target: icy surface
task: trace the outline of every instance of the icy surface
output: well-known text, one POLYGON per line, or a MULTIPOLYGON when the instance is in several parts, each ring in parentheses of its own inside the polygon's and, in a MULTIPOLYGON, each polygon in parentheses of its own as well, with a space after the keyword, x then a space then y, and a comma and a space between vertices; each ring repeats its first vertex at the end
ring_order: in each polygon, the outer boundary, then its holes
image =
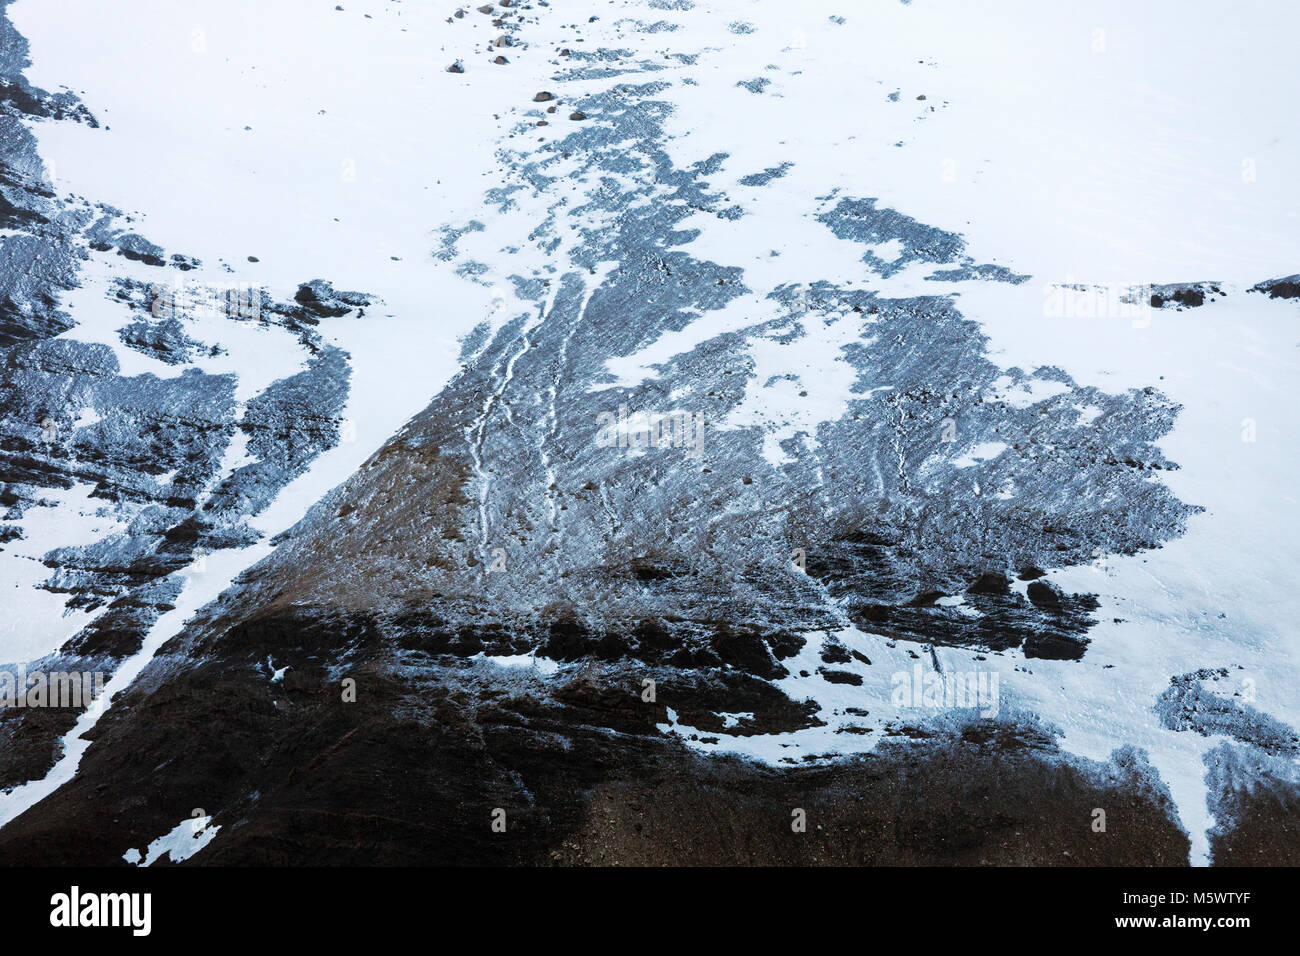
POLYGON ((139 866, 149 866, 166 855, 172 863, 180 863, 193 856, 209 844, 221 829, 221 825, 211 825, 212 817, 208 815, 184 820, 166 834, 150 842, 143 856, 138 849, 132 848, 126 851, 122 858, 128 863, 139 866))
MULTIPOLYGON (((675 720, 666 726, 703 751, 739 752, 774 764, 872 749, 892 725, 926 716, 926 704, 896 703, 897 674, 996 674, 1000 716, 1026 715, 1054 729, 1067 752, 1105 760, 1122 744, 1143 748, 1172 793, 1200 864, 1208 855, 1207 758, 1216 747, 1249 737, 1226 723, 1179 723, 1156 707, 1176 679, 1226 668, 1228 692, 1287 729, 1299 726, 1299 510, 1294 493, 1297 302, 1247 291, 1300 263, 1300 143, 1280 122, 1300 91, 1291 51, 1300 16, 1290 4, 1250 3, 1231 21, 1185 3, 896 3, 616 3, 588 30, 584 52, 556 71, 550 52, 571 41, 557 2, 500 70, 473 50, 478 39, 437 5, 218 2, 18 3, 9 12, 31 46, 33 84, 77 90, 107 128, 48 121, 33 129, 57 187, 139 215, 132 228, 203 263, 190 279, 253 282, 283 303, 310 277, 377 296, 364 318, 325 320, 319 340, 347 354, 350 372, 341 438, 273 492, 247 524, 261 539, 177 567, 186 584, 117 669, 106 694, 123 689, 193 612, 220 594, 320 497, 344 481, 460 373, 476 409, 459 433, 472 463, 477 559, 491 563, 513 491, 527 492, 540 525, 579 552, 585 511, 549 491, 580 470, 547 439, 578 433, 621 398, 666 392, 664 411, 690 407, 716 356, 743 373, 704 437, 803 488, 835 488, 829 465, 853 463, 854 409, 906 418, 917 376, 856 293, 908 303, 887 328, 917 336, 977 325, 970 360, 990 363, 979 401, 1005 416, 909 458, 885 447, 867 486, 894 493, 896 478, 959 494, 953 510, 1025 501, 1034 477, 1010 474, 1015 441, 993 430, 1043 415, 1112 443, 1151 444, 1165 464, 1141 477, 1154 499, 1151 540, 1062 562, 1040 579, 1066 595, 1093 594, 1085 652, 1075 658, 1027 657, 1022 649, 915 644, 865 627, 825 569, 812 565, 823 619, 774 682, 793 700, 814 699, 825 724, 785 733, 739 733, 754 715, 730 710, 710 743, 675 720), (1051 315, 1045 305, 1056 283, 1121 287, 1211 280, 1222 293, 1199 308, 1146 310, 1135 316, 1051 315), (653 307, 661 322, 589 351, 568 349, 588 315, 613 327, 643 304, 618 271, 649 256, 700 284, 653 307), (582 102, 596 162, 548 151, 576 134, 567 114, 582 102), (618 127, 617 102, 662 103, 661 130, 618 127), (648 249, 601 244, 635 216, 654 227, 648 249), (559 113, 543 114, 530 97, 543 88, 564 92, 559 113), (927 314, 922 297, 944 297, 961 315, 927 314), (832 638, 846 652, 828 680, 825 653, 832 638), (563 223, 535 242, 539 222, 563 223)), ((106 511, 77 483, 22 516, 23 535, 0 553, 7 616, 0 658, 20 662, 54 652, 99 613, 43 588, 47 552, 102 542, 136 516, 106 511)), ((232 375, 228 424, 277 382, 304 371, 309 355, 284 331, 204 319, 186 325, 186 336, 224 348, 189 363, 208 376, 232 375)), ((124 343, 125 313, 105 301, 112 279, 149 276, 138 262, 93 256, 61 304, 78 322, 61 337, 110 349, 120 377, 177 381, 183 369, 124 343)), ((75 774, 90 714, 64 740, 65 753, 49 775, 3 796, 0 821, 8 820, 75 774)), ((220 449, 209 486, 255 462, 241 431, 220 449)), ((561 665, 533 650, 481 659, 549 676, 561 665)), ((978 622, 981 599, 942 594, 933 613, 978 622)), ((103 409, 81 404, 67 413, 78 434, 102 427, 103 409)), ((146 865, 176 842, 188 821, 149 847, 146 865)), ((741 492, 704 521, 742 514, 741 492)), ((522 553, 537 568, 557 562, 554 550, 522 553)), ((634 513, 604 490, 601 512, 634 513)), ((1011 580, 1009 593, 1032 598, 1029 580, 1011 580)))

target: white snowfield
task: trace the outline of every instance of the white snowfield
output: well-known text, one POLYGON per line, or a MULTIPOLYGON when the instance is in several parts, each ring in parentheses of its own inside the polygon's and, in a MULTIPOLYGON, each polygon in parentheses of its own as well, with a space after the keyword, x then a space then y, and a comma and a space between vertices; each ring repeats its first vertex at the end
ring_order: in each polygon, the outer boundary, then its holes
POLYGON ((169 832, 151 842, 143 854, 136 848, 128 849, 121 857, 128 863, 139 866, 150 866, 165 855, 174 863, 182 862, 198 852, 214 839, 221 828, 220 824, 212 827, 210 814, 183 820, 169 832))
MULTIPOLYGON (((958 307, 990 337, 990 358, 1008 370, 1054 366, 1109 393, 1155 385, 1184 407, 1161 448, 1182 470, 1160 474, 1182 501, 1203 507, 1184 536, 1156 551, 1052 573, 1062 589, 1096 593, 1102 601, 1084 660, 1067 662, 936 648, 943 672, 995 674, 999 716, 1033 715, 1058 732, 1065 751, 1103 761, 1125 744, 1145 750, 1173 796, 1198 864, 1209 860, 1203 754, 1226 739, 1164 729, 1151 706, 1175 674, 1225 666, 1250 684, 1256 709, 1300 727, 1300 570, 1294 469, 1300 437, 1300 303, 1246 292, 1256 282, 1300 272, 1299 72, 1293 66, 1300 7, 1287 1, 1098 0, 1092 3, 851 0, 550 3, 498 68, 481 51, 493 30, 477 12, 449 24, 455 3, 343 0, 341 13, 332 2, 19 0, 9 13, 31 46, 33 84, 76 91, 104 125, 33 124, 58 187, 138 214, 134 228, 167 249, 203 259, 202 280, 254 282, 282 299, 313 277, 383 297, 362 321, 326 322, 321 332, 352 355, 355 439, 324 454, 253 523, 269 536, 289 526, 424 406, 458 368, 459 339, 485 318, 497 324, 520 313, 506 278, 551 265, 526 238, 537 210, 525 195, 511 212, 483 206, 483 192, 503 182, 497 151, 564 135, 566 120, 510 138, 536 90, 556 88, 555 50, 581 35, 587 52, 604 46, 663 63, 661 98, 674 105, 666 148, 679 167, 728 152, 711 185, 747 207, 742 221, 695 216, 691 255, 741 269, 753 294, 610 366, 624 384, 655 375, 653 365, 745 320, 773 288, 821 279, 897 294, 959 293, 958 307), (1033 276, 1026 284, 924 281, 934 267, 913 265, 884 280, 866 272, 860 246, 835 239, 814 216, 836 188, 966 237, 971 257, 1033 276), (1049 316, 1043 304, 1053 283, 1129 284, 1216 281, 1227 297, 1193 310, 1157 310, 1145 319, 1049 316), (433 255, 442 224, 484 222, 459 248, 491 269, 475 282, 433 255), (759 188, 739 184, 741 176, 789 162, 786 174, 759 188), (630 18, 677 27, 651 33, 628 28, 630 18), (665 60, 664 51, 699 55, 694 64, 665 60), (766 78, 759 94, 737 83, 766 78)), ((863 685, 829 684, 815 672, 821 633, 803 649, 812 678, 788 677, 786 692, 822 702, 829 726, 784 735, 728 736, 694 746, 772 761, 874 748, 892 717, 917 718, 916 701, 897 702, 895 675, 914 671, 907 649, 846 625, 835 637, 874 662, 843 664, 863 685)), ((727 427, 769 427, 769 458, 779 462, 778 441, 843 413, 854 378, 842 355, 843 328, 784 345, 764 341, 753 357, 762 371, 727 427), (782 401, 783 371, 816 385, 795 418, 782 401)), ((27 569, 0 659, 51 652, 79 626, 27 569)), ((121 691, 189 615, 268 549, 214 556, 109 687, 121 691)), ((66 336, 112 344, 125 368, 176 374, 117 341, 121 313, 104 299, 108 266, 91 263, 71 301, 80 324, 66 336)), ((114 529, 72 494, 14 555, 85 540, 114 529)), ((66 754, 47 778, 0 796, 2 824, 74 775, 90 716, 65 740, 66 754)), ((223 358, 252 383, 287 375, 302 356, 268 353, 254 340, 223 358)), ((557 668, 539 658, 497 660, 545 678, 557 668)), ((567 98, 619 82, 596 78, 564 84, 567 98)), ((987 445, 965 449, 970 464, 1002 451, 987 445)))

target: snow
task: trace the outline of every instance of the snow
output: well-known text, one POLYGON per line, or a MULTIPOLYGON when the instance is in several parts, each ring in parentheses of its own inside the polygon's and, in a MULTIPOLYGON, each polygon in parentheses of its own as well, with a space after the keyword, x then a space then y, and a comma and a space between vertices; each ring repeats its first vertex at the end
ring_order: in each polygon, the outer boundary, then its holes
MULTIPOLYGON (((1085 660, 1057 662, 935 648, 944 670, 998 673, 1003 714, 1032 714, 1058 729, 1067 752, 1103 761, 1122 743, 1143 747, 1173 794, 1199 863, 1208 853, 1202 754, 1218 740, 1163 729, 1150 705, 1172 676, 1203 666, 1241 666, 1258 687, 1260 710, 1300 727, 1294 622, 1300 615, 1299 516, 1292 474, 1300 427, 1291 409, 1300 384, 1295 304, 1244 292, 1258 280, 1295 273, 1300 257, 1300 142, 1287 117, 1300 89, 1291 51, 1300 9, 1285 3, 1245 0, 1226 18, 1217 5, 1159 0, 1062 5, 1029 0, 766 4, 713 0, 688 11, 654 10, 681 32, 619 36, 617 47, 710 52, 661 95, 674 104, 665 150, 682 166, 722 151, 730 154, 711 184, 746 207, 743 219, 692 216, 692 255, 743 268, 752 293, 610 365, 617 386, 639 383, 670 357, 771 313, 771 290, 819 279, 901 295, 959 293, 958 307, 986 333, 994 362, 1030 373, 1048 365, 1108 392, 1156 385, 1184 407, 1161 449, 1182 468, 1160 475, 1182 500, 1205 507, 1182 538, 1149 553, 1052 573, 1053 584, 1101 597, 1085 660), (970 255, 1035 277, 1025 285, 926 281, 935 267, 916 262, 887 279, 864 275, 861 245, 831 240, 813 199, 840 190, 967 236, 970 255), (1201 308, 1128 318, 1048 315, 1045 292, 1062 281, 1129 285, 1209 279, 1228 296, 1201 308), (741 185, 743 176, 793 163, 763 187, 741 185), (759 95, 735 84, 761 75, 771 84, 759 95)), ((206 263, 196 278, 257 282, 282 299, 311 277, 383 296, 364 319, 327 323, 322 333, 352 355, 355 438, 322 455, 254 524, 270 534, 285 529, 427 403, 457 369, 458 339, 484 316, 499 324, 521 314, 506 278, 549 265, 525 237, 544 206, 525 194, 511 213, 482 207, 512 106, 551 76, 547 17, 501 71, 468 58, 483 29, 443 24, 449 8, 351 0, 343 13, 307 0, 98 3, 18 1, 9 12, 31 45, 34 84, 75 89, 109 129, 45 122, 33 127, 61 188, 140 212, 138 232, 206 263), (431 254, 438 225, 477 219, 490 228, 461 237, 460 253, 490 264, 483 282, 466 281, 431 254), (518 255, 502 256, 503 234, 520 236, 518 255), (464 56, 467 74, 445 74, 445 65, 464 56)), ((736 752, 771 762, 874 748, 887 719, 906 717, 890 704, 890 675, 913 667, 907 648, 846 626, 834 636, 874 662, 843 664, 863 685, 832 684, 817 674, 822 633, 812 634, 783 685, 793 697, 814 696, 839 722, 786 735, 722 736, 699 750, 736 752), (850 706, 870 709, 870 734, 836 734, 850 706)), ((774 466, 785 460, 779 443, 842 414, 854 376, 840 353, 863 319, 804 317, 802 337, 750 345, 757 372, 743 403, 722 427, 767 426, 765 453, 774 466)), ((50 651, 86 622, 33 589, 44 550, 113 532, 75 489, 6 549, 5 573, 34 596, 6 618, 2 655, 17 660, 50 651)), ((120 346, 102 292, 110 276, 133 266, 94 259, 67 300, 81 324, 66 335, 113 346, 126 374, 176 375, 178 370, 120 346)), ((122 690, 185 619, 270 547, 213 554, 107 691, 122 690)), ((241 402, 302 358, 255 328, 226 326, 213 333, 230 352, 204 361, 205 371, 238 371, 241 402)), ((52 774, 0 797, 2 823, 71 777, 94 719, 82 717, 52 774)), ((1001 397, 1023 408, 1065 390, 1050 378, 1006 379, 1001 397)), ((555 672, 544 658, 495 657, 494 664, 555 672)), ((998 442, 967 449, 958 467, 997 455, 998 442)), ((888 263, 901 249, 888 243, 873 250, 888 263)), ((616 27, 593 23, 589 43, 616 27)))
POLYGON ((1226 21, 1215 4, 1154 0, 1137 6, 1118 0, 1075 6, 1016 0, 991 5, 960 2, 838 4, 818 1, 755 7, 737 0, 704 4, 673 18, 687 27, 673 42, 685 45, 691 33, 715 47, 691 75, 700 85, 682 89, 669 151, 679 162, 723 150, 747 173, 793 160, 794 167, 764 191, 787 196, 795 210, 838 185, 926 222, 966 233, 975 256, 1050 280, 1163 282, 1202 278, 1239 282, 1294 272, 1300 257, 1300 214, 1289 194, 1300 168, 1294 132, 1278 126, 1300 83, 1290 64, 1287 41, 1298 13, 1287 3, 1248 0, 1226 21), (738 78, 755 76, 760 64, 774 64, 775 95, 755 96, 733 86, 738 78), (743 7, 757 29, 746 36, 723 36, 724 20, 743 7), (1255 179, 1242 176, 1244 159, 1254 159, 1255 179), (828 21, 838 6, 845 26, 828 21))
MULTIPOLYGON (((1300 393, 1300 360, 1296 353, 1296 305, 1227 287, 1227 299, 1174 315, 1161 312, 1146 330, 1126 324, 1065 323, 1056 342, 1039 341, 1038 358, 1109 391, 1155 383, 1184 406, 1162 450, 1182 467, 1162 476, 1180 498, 1207 510, 1191 518, 1187 533, 1158 550, 1129 557, 1108 555, 1089 566, 1051 572, 1048 579, 1068 592, 1095 592, 1101 601, 1087 654, 1078 662, 1026 660, 1016 652, 975 661, 973 652, 935 648, 944 671, 987 669, 999 673, 1004 715, 1036 715, 1062 733, 1057 743, 1067 752, 1102 762, 1126 742, 1144 750, 1173 797, 1192 842, 1192 862, 1208 863, 1207 830, 1214 824, 1206 806, 1203 755, 1224 738, 1167 730, 1151 708, 1172 677, 1204 667, 1241 667, 1239 681, 1252 680, 1259 691, 1255 707, 1293 726, 1300 726, 1300 698, 1294 691, 1300 652, 1291 624, 1300 614, 1300 570, 1293 559, 1300 523, 1293 478, 1295 448, 1300 447, 1300 425, 1287 410, 1290 397, 1300 393), (1256 419, 1256 441, 1243 441, 1243 418, 1256 419)), ((906 665, 905 644, 891 650, 884 639, 850 629, 834 635, 874 663, 836 665, 864 677, 863 687, 830 684, 816 674, 821 635, 815 633, 799 657, 782 663, 794 674, 804 668, 814 676, 782 682, 792 699, 815 698, 828 714, 853 706, 869 708, 875 734, 835 734, 836 728, 858 720, 846 714, 826 727, 767 737, 724 737, 700 750, 736 752, 775 763, 799 754, 852 753, 874 748, 885 721, 917 717, 890 707, 887 675, 906 665)), ((981 315, 995 342, 1024 328, 989 311, 981 315)), ((998 287, 1005 303, 1025 293, 1018 287, 998 287)), ((1000 449, 982 446, 967 453, 970 458, 992 455, 1000 449)))
MULTIPOLYGON (((453 35, 440 8, 357 0, 340 12, 329 5, 293 0, 280 4, 200 0, 181 9, 162 0, 139 0, 112 11, 90 0, 72 0, 58 7, 22 0, 9 13, 31 45, 33 83, 76 89, 107 129, 94 130, 68 122, 36 125, 42 156, 55 159, 60 188, 108 202, 140 217, 131 227, 168 249, 195 256, 205 263, 186 280, 260 284, 279 300, 291 297, 299 283, 316 278, 383 297, 383 304, 325 329, 326 339, 350 353, 354 370, 347 417, 356 424, 356 440, 333 450, 288 499, 298 511, 353 471, 427 401, 455 370, 460 338, 488 311, 489 290, 464 281, 429 256, 439 224, 485 217, 479 201, 501 129, 489 110, 446 112, 445 100, 468 81, 442 71, 454 56, 438 52, 450 40, 469 41, 468 27, 453 35)), ((277 340, 255 324, 216 319, 212 335, 231 352, 199 363, 206 372, 238 371, 241 402, 291 370, 267 353, 277 340)), ((542 63, 512 55, 512 71, 480 71, 473 81, 485 99, 510 102, 528 70, 542 83, 542 63)), ((123 348, 108 330, 102 338, 119 351, 126 375, 142 363, 159 375, 180 373, 123 348)), ((88 340, 80 325, 66 335, 88 340)))
POLYGON ((981 442, 972 447, 963 455, 953 461, 953 465, 960 468, 969 467, 981 462, 993 459, 1002 453, 1008 446, 1002 442, 981 442))
POLYGON ((994 390, 993 398, 1004 402, 1014 408, 1025 409, 1054 396, 1069 391, 1069 387, 1062 382, 1039 379, 1032 379, 1013 384, 1011 378, 1005 375, 991 383, 994 390))
POLYGON ((816 313, 804 313, 799 324, 803 334, 786 343, 765 337, 754 338, 747 349, 754 364, 752 383, 743 400, 717 427, 721 429, 765 425, 764 456, 775 468, 792 458, 780 450, 780 443, 798 434, 815 437, 819 422, 836 420, 847 413, 850 401, 867 397, 874 390, 854 392, 860 373, 843 358, 842 348, 856 344, 870 346, 871 338, 864 338, 864 318, 846 309, 846 313, 825 318, 816 313))
MULTIPOLYGON (((1263 278, 1292 274, 1300 257, 1300 213, 1288 193, 1300 172, 1300 142, 1279 120, 1300 89, 1285 46, 1300 13, 1286 4, 1250 2, 1227 23, 1210 8, 1161 1, 1135 6, 1106 0, 1083 8, 1049 4, 859 4, 842 28, 827 22, 828 4, 744 6, 755 32, 722 42, 720 30, 741 4, 703 4, 675 18, 698 35, 707 16, 715 47, 691 75, 698 85, 674 88, 669 153, 682 164, 719 151, 731 154, 715 182, 736 197, 738 177, 792 160, 788 173, 758 190, 736 223, 698 217, 690 223, 704 231, 689 251, 746 267, 745 280, 758 297, 783 282, 860 278, 859 248, 818 238, 807 199, 838 188, 967 236, 971 256, 1035 276, 1025 285, 926 282, 922 265, 864 284, 888 294, 961 293, 957 305, 989 335, 992 358, 1007 368, 1059 367, 1078 381, 1111 392, 1156 385, 1185 407, 1161 448, 1183 468, 1161 475, 1184 501, 1205 506, 1184 537, 1155 552, 1055 573, 1050 580, 1069 590, 1095 591, 1103 603, 1083 662, 1026 661, 1014 654, 974 663, 966 652, 936 649, 945 670, 978 667, 998 670, 1004 697, 1061 730, 1066 751, 1104 761, 1121 742, 1144 748, 1171 791, 1193 842, 1193 862, 1206 862, 1208 815, 1201 757, 1216 740, 1163 729, 1150 707, 1171 677, 1204 666, 1238 665, 1269 693, 1256 706, 1296 727, 1300 702, 1293 690, 1300 648, 1289 630, 1300 608, 1300 572, 1293 559, 1300 519, 1290 473, 1300 429, 1288 410, 1298 389, 1296 305, 1244 292, 1263 278), (1199 309, 1128 316, 1051 317, 1045 305, 1050 287, 1063 282, 1103 283, 1114 288, 1193 280, 1217 280, 1228 297, 1199 309), (760 97, 733 86, 759 63, 777 64, 772 89, 760 97), (1242 442, 1249 418, 1258 432, 1255 442, 1242 442)), ((848 629, 835 636, 869 655, 875 666, 845 665, 865 679, 862 688, 828 683, 817 675, 816 640, 788 667, 815 675, 792 679, 791 697, 813 696, 829 710, 863 704, 889 718, 886 676, 902 661, 878 638, 848 629)), ((793 734, 725 737, 700 749, 734 751, 769 761, 873 747, 879 735, 835 735, 833 725, 793 734)), ((644 348, 636 359, 642 370, 744 321, 747 305, 738 302, 644 348)), ((748 424, 789 416, 790 396, 763 387, 747 397, 748 424)), ((1006 400, 1023 408, 1066 390, 1063 384, 1040 378, 1007 388, 1006 400)), ((835 343, 827 343, 813 364, 835 374, 835 343)), ((983 446, 968 453, 972 460, 998 450, 983 446)))
POLYGON ((73 429, 80 429, 94 424, 103 419, 93 407, 84 407, 79 411, 78 416, 73 425, 73 429))
POLYGON ((506 655, 490 655, 480 652, 469 659, 486 661, 503 668, 532 670, 545 677, 551 676, 558 672, 561 666, 559 662, 545 657, 532 654, 506 655))
POLYGON ((212 817, 208 816, 184 819, 173 829, 149 844, 144 855, 137 849, 131 848, 124 853, 122 858, 128 863, 138 866, 149 866, 166 855, 174 863, 180 863, 190 858, 208 845, 221 829, 220 825, 210 826, 212 817))
POLYGON ((197 610, 216 598, 237 574, 268 554, 271 547, 265 540, 244 548, 215 551, 201 559, 204 563, 204 573, 182 573, 183 589, 176 600, 174 609, 161 615, 148 633, 139 651, 122 662, 106 684, 97 706, 89 708, 81 714, 73 728, 62 739, 62 752, 47 775, 0 793, 0 826, 4 825, 73 778, 83 756, 91 741, 84 736, 110 708, 113 697, 127 687, 149 663, 159 648, 180 631, 183 625, 197 610))
POLYGON ((54 651, 105 610, 87 611, 66 607, 66 596, 39 588, 52 572, 41 563, 46 553, 56 548, 90 544, 122 531, 127 524, 110 513, 103 500, 91 497, 95 487, 94 483, 80 482, 67 489, 45 489, 40 496, 49 505, 31 509, 19 523, 25 537, 8 542, 0 554, 0 588, 5 596, 3 618, 0 622, 0 658, 13 663, 34 660, 54 651))
MULTIPOLYGON (((436 114, 436 89, 428 81, 450 82, 430 53, 444 16, 431 8, 407 10, 376 2, 349 2, 346 17, 325 4, 199 2, 182 9, 159 0, 142 0, 111 10, 89 0, 73 0, 58 7, 22 0, 8 12, 30 45, 33 84, 76 89, 106 128, 95 130, 70 122, 31 125, 59 188, 139 214, 131 228, 168 249, 200 258, 204 267, 186 274, 187 282, 261 284, 275 299, 290 299, 298 284, 314 278, 384 297, 382 306, 322 330, 327 340, 350 352, 353 372, 347 412, 351 439, 323 454, 250 524, 267 536, 252 547, 203 555, 180 575, 186 585, 173 610, 158 618, 139 652, 122 664, 104 691, 108 700, 135 678, 190 615, 222 593, 236 575, 269 553, 269 538, 293 525, 313 502, 348 476, 436 393, 455 371, 460 338, 488 311, 489 292, 433 266, 431 232, 441 223, 479 213, 483 169, 490 168, 499 131, 489 112, 461 111, 455 137, 427 136, 426 120, 436 114), (380 44, 357 34, 380 25, 364 19, 364 13, 401 20, 408 32, 386 20, 380 44)), ((38 561, 52 547, 89 542, 122 528, 88 511, 85 489, 58 497, 58 510, 43 509, 24 525, 28 536, 0 553, 0 581, 25 595, 5 615, 2 657, 23 661, 54 651, 93 617, 63 610, 63 598, 34 587, 49 574, 38 561)), ((124 375, 176 376, 183 370, 124 347, 116 333, 127 313, 104 298, 111 279, 120 274, 157 282, 158 271, 112 256, 93 256, 80 273, 82 284, 61 299, 78 323, 65 337, 112 346, 124 375)), ((251 323, 212 317, 206 331, 228 351, 196 363, 206 372, 238 374, 236 400, 244 402, 274 380, 295 373, 306 356, 292 336, 251 323)), ((98 720, 98 709, 84 713, 63 741, 63 753, 47 775, 0 795, 1 825, 71 779, 89 742, 82 736, 98 720)), ((245 461, 243 435, 237 435, 222 464, 226 473, 245 461)), ((496 77, 498 96, 520 76, 496 77)))

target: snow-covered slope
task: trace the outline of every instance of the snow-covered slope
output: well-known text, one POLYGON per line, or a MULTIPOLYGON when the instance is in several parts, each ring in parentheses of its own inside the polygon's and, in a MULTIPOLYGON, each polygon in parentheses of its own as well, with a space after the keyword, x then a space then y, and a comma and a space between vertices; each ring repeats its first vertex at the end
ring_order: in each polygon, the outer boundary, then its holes
MULTIPOLYGON (((1170 796, 1200 864, 1258 783, 1295 799, 1297 739, 1298 514, 1289 478, 1300 433, 1286 405, 1300 383, 1295 286, 1258 286, 1300 270, 1300 222, 1293 198, 1300 144, 1286 108, 1300 90, 1288 49, 1300 16, 1285 3, 1193 4, 758 3, 678 0, 496 5, 360 2, 49 4, 18 0, 7 12, 30 47, 32 85, 74 93, 99 123, 23 118, 60 209, 71 277, 46 282, 68 324, 8 344, 19 403, 5 411, 51 482, 0 475, 27 490, 0 559, 8 622, 0 659, 102 666, 135 704, 193 666, 237 669, 230 636, 279 613, 366 630, 426 657, 393 659, 436 681, 517 681, 522 660, 539 700, 595 665, 638 689, 643 678, 693 687, 688 708, 665 690, 652 726, 703 755, 738 754, 777 768, 826 766, 904 739, 967 735, 980 722, 1038 728, 1055 760, 1095 768, 1148 766, 1143 785, 1170 796), (262 322, 182 304, 173 326, 151 306, 178 282, 181 289, 255 290, 262 322), (140 460, 159 413, 184 405, 177 462, 140 460), (652 421, 672 428, 651 446, 637 432, 652 421), (974 701, 950 694, 968 676, 974 701)), ((13 732, 0 820, 11 821, 76 777, 99 711, 13 732)), ((356 662, 343 636, 289 665, 341 679, 356 662)), ((44 228, 18 225, 2 242, 19 247, 44 228)), ((131 712, 116 714, 119 747, 130 741, 131 712)))

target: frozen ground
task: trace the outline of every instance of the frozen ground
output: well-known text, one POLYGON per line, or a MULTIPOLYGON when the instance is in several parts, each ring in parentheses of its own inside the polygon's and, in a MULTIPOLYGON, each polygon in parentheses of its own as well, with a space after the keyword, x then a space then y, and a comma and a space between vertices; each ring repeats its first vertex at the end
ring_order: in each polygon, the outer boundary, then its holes
MULTIPOLYGON (((33 127, 56 189, 109 203, 138 218, 131 228, 205 263, 190 279, 258 284, 280 301, 312 277, 378 297, 364 320, 331 320, 320 334, 351 356, 346 433, 251 521, 266 541, 293 524, 428 404, 462 366, 462 339, 486 319, 494 333, 525 311, 539 324, 554 307, 559 282, 539 311, 511 278, 562 274, 580 238, 543 249, 529 240, 536 224, 565 196, 576 222, 603 225, 590 170, 508 204, 485 204, 485 194, 574 129, 569 106, 623 84, 662 83, 653 98, 671 105, 659 146, 678 169, 727 154, 708 175, 708 188, 745 209, 734 220, 702 210, 677 226, 700 231, 683 249, 696 259, 738 269, 748 292, 607 362, 607 389, 655 381, 666 363, 727 332, 752 327, 774 291, 819 281, 896 298, 948 294, 988 338, 987 358, 1005 370, 1053 367, 1109 395, 1155 386, 1182 408, 1158 449, 1181 468, 1155 478, 1199 512, 1163 547, 1049 571, 1053 584, 1099 598, 1086 655, 1073 661, 938 646, 921 655, 927 670, 996 672, 1002 714, 1030 714, 1056 730, 1066 751, 1101 760, 1125 744, 1145 749, 1175 799, 1197 863, 1208 860, 1205 752, 1228 738, 1172 729, 1154 706, 1176 676, 1227 667, 1231 695, 1290 727, 1298 726, 1300 575, 1293 466, 1300 429, 1290 408, 1300 383, 1296 301, 1246 291, 1258 282, 1300 272, 1300 130, 1291 115, 1300 80, 1290 61, 1300 12, 1287 3, 1100 2, 1081 7, 1025 2, 624 2, 530 6, 501 67, 483 49, 497 33, 473 7, 378 0, 190 3, 18 0, 8 12, 30 45, 32 84, 76 92, 103 127, 47 122, 33 127), (965 239, 969 259, 1031 277, 1021 283, 956 279, 895 240, 877 243, 867 269, 861 244, 835 238, 820 219, 839 197, 862 197, 965 239), (1143 309, 1134 315, 1054 315, 1048 302, 1059 283, 1109 288, 1208 281, 1224 293, 1197 309, 1143 309), (554 66, 559 49, 619 51, 606 57, 554 66), (564 98, 554 115, 532 101, 539 89, 564 98)), ((790 343, 756 336, 745 347, 757 370, 719 431, 761 430, 764 460, 779 469, 796 435, 815 448, 819 425, 846 415, 858 376, 843 352, 859 329, 819 322, 790 343), (801 375, 806 402, 782 375, 801 375)), ((831 683, 817 672, 821 632, 815 630, 781 689, 819 702, 828 725, 784 734, 726 735, 696 746, 769 760, 874 748, 891 719, 915 712, 891 703, 891 675, 914 666, 907 647, 843 620, 835 638, 872 661, 843 663, 863 684, 831 683), (835 733, 858 722, 846 707, 870 710, 872 733, 835 733)), ((8 626, 0 659, 32 660, 54 651, 90 618, 41 588, 33 558, 119 529, 77 490, 31 519, 21 546, 0 553, 8 626)), ((179 373, 120 342, 121 313, 105 300, 112 266, 92 260, 65 301, 78 324, 63 337, 111 346, 125 375, 179 373)), ((270 546, 213 554, 109 687, 124 688, 168 637, 270 546)), ((238 374, 236 400, 243 403, 302 362, 291 339, 217 332, 228 353, 199 367, 238 374)), ((0 797, 6 822, 76 772, 87 714, 50 777, 0 797)), ((987 439, 955 450, 958 466, 995 459, 1007 446, 987 439)), ((1052 383, 1039 379, 1020 397, 997 394, 1023 409, 1052 396, 1052 383)), ((552 662, 522 654, 499 661, 552 673, 552 662)))

